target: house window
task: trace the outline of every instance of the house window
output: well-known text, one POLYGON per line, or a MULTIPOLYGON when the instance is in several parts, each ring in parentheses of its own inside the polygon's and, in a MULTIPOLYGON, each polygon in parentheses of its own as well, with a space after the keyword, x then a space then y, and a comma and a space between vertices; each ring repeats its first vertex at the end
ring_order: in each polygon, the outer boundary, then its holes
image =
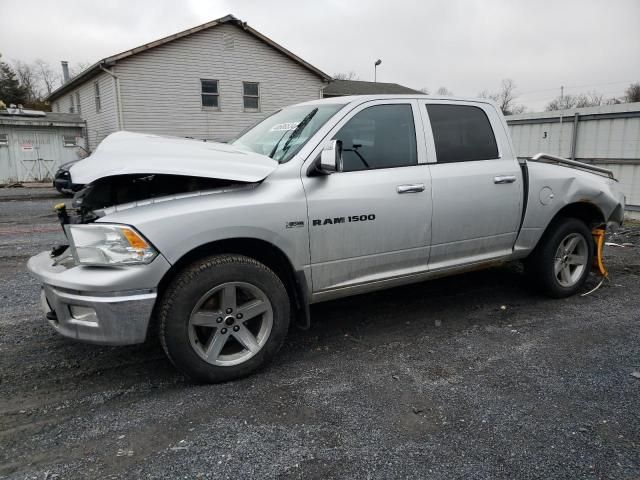
POLYGON ((75 98, 73 94, 70 95, 70 100, 69 113, 75 113, 75 98))
POLYGON ((201 79, 201 97, 202 107, 206 108, 210 108, 219 109, 219 97, 218 80, 201 79))
POLYGON ((8 145, 8 134, 0 134, 0 145, 8 145))
POLYGON ((56 102, 55 105, 55 111, 59 113, 60 111, 60 107, 59 102, 56 102))
POLYGON ((101 109, 100 86, 98 81, 97 81, 95 82, 94 83, 94 91, 95 103, 96 113, 100 113, 101 109))
POLYGON ((243 82, 243 95, 244 111, 259 111, 260 104, 259 99, 259 83, 255 82, 243 82))
POLYGON ((76 145, 76 137, 74 136, 63 135, 63 143, 64 147, 75 147, 76 145))
POLYGON ((80 93, 79 91, 75 93, 76 99, 76 109, 78 114, 81 114, 80 94, 80 93))

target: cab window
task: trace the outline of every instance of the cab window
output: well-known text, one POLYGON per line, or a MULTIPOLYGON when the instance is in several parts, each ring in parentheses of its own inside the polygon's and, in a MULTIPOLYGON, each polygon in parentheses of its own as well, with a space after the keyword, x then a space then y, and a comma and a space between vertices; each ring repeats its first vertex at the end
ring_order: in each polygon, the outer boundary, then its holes
POLYGON ((498 158, 498 150, 494 133, 489 120, 482 109, 474 106, 441 104, 427 104, 427 109, 433 133, 438 163, 447 163, 494 159, 498 158))
POLYGON ((412 108, 410 104, 389 104, 369 107, 359 112, 341 128, 334 138, 342 141, 343 149, 343 171, 347 172, 372 169, 390 168, 417 165, 417 157, 416 136, 412 108))

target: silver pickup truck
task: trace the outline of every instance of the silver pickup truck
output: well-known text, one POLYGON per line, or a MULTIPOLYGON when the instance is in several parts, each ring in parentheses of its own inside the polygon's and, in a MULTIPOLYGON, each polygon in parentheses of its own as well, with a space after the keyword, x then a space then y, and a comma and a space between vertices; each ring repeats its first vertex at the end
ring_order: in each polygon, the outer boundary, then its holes
POLYGON ((73 199, 73 210, 57 209, 69 243, 30 258, 28 268, 43 283, 42 302, 48 321, 61 335, 88 342, 117 345, 140 343, 156 331, 169 358, 185 374, 197 381, 219 382, 249 374, 276 356, 292 323, 309 326, 309 304, 405 284, 521 259, 534 284, 551 297, 563 297, 579 292, 598 254, 592 231, 623 220, 624 198, 608 170, 542 154, 527 162, 517 158, 503 116, 491 101, 413 96, 342 97, 308 102, 281 109, 227 144, 124 132, 109 135, 91 156, 71 167, 73 181, 87 185, 73 199))

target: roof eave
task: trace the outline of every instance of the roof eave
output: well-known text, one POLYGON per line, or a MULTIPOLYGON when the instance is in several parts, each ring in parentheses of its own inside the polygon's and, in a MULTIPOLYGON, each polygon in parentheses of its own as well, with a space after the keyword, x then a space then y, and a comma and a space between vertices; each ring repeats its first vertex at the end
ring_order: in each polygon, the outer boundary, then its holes
POLYGON ((231 23, 243 29, 253 35, 257 38, 322 78, 323 81, 331 81, 332 77, 310 64, 288 50, 249 26, 244 22, 232 15, 227 15, 218 19, 162 38, 140 46, 100 60, 88 68, 80 74, 61 86, 50 94, 47 98, 49 102, 53 101, 57 98, 66 93, 77 85, 87 80, 99 72, 101 66, 112 66, 118 61, 153 48, 190 35, 216 26, 222 24, 231 23))
POLYGON ((287 49, 280 45, 243 22, 236 19, 237 25, 250 33, 256 37, 282 53, 291 59, 300 64, 320 77, 325 81, 329 82, 333 80, 331 76, 322 71, 310 64, 287 49))
POLYGON ((48 95, 45 99, 49 102, 53 101, 74 88, 77 85, 82 83, 92 77, 100 71, 100 66, 104 64, 106 59, 102 59, 86 69, 78 75, 62 85, 48 95))

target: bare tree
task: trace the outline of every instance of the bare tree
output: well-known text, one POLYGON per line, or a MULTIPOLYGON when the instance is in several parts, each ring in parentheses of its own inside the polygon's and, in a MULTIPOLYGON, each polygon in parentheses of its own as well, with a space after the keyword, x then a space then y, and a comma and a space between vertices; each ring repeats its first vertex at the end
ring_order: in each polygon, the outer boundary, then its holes
POLYGON ((69 68, 70 77, 73 78, 77 76, 85 70, 90 66, 91 66, 91 63, 87 61, 80 61, 82 62, 78 62, 74 65, 69 68))
POLYGON ((13 60, 13 67, 17 77, 21 85, 25 90, 25 102, 30 105, 41 99, 40 82, 34 65, 18 60, 13 60))
POLYGON ((515 93, 516 85, 514 81, 510 79, 503 79, 501 83, 501 87, 499 91, 493 93, 486 90, 484 90, 478 94, 479 97, 484 98, 489 98, 496 102, 504 115, 510 115, 522 113, 526 110, 525 105, 516 104, 517 93, 515 93))
POLYGON ((428 87, 423 87, 419 89, 423 94, 428 95, 430 94, 430 91, 428 87))
POLYGON ((47 96, 54 90, 62 83, 60 74, 55 72, 47 62, 41 59, 37 59, 34 61, 34 65, 39 78, 43 85, 47 96))
POLYGON ((336 73, 333 75, 333 79, 336 80, 359 80, 359 76, 354 71, 350 71, 348 72, 336 73))
POLYGON ((545 109, 548 111, 565 110, 575 108, 580 108, 598 106, 608 103, 608 104, 615 103, 615 99, 605 100, 602 94, 592 91, 593 92, 582 93, 574 95, 570 94, 557 97, 548 104, 545 109))
POLYGON ((604 102, 604 96, 594 91, 581 94, 577 95, 576 108, 602 105, 604 102))
POLYGON ((436 92, 437 95, 444 96, 452 96, 455 94, 446 87, 442 86, 438 88, 438 89, 436 92))
POLYGON ((630 103, 633 102, 640 102, 640 82, 639 82, 632 84, 626 89, 625 93, 626 101, 630 103))
POLYGON ((544 110, 548 111, 565 110, 570 109, 575 107, 577 100, 575 96, 570 94, 568 94, 561 97, 557 97, 548 103, 544 110))

